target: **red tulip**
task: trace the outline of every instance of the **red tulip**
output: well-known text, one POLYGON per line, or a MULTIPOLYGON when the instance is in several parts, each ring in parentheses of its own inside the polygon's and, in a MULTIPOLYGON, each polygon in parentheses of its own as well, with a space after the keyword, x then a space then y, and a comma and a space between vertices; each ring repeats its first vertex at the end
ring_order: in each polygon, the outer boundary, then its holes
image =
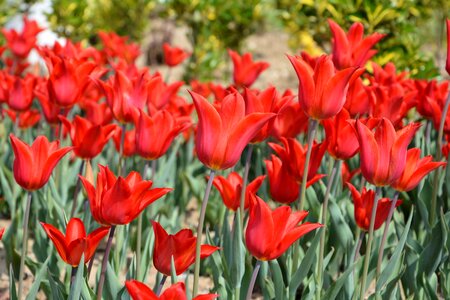
POLYGON ((11 89, 14 84, 14 76, 9 74, 6 70, 0 70, 0 104, 3 103, 7 103, 9 99, 9 94, 11 89))
POLYGON ((350 182, 354 176, 362 172, 360 168, 358 168, 351 170, 350 169, 347 163, 345 161, 343 162, 342 163, 341 173, 342 181, 342 185, 345 186, 347 182, 350 182))
POLYGON ((393 182, 392 187, 397 190, 406 192, 411 190, 415 188, 426 175, 439 167, 447 165, 445 162, 432 162, 432 156, 430 155, 420 159, 421 150, 418 148, 412 148, 407 151, 406 158, 406 165, 404 170, 400 177, 395 181, 393 182))
POLYGON ((211 169, 220 170, 229 168, 235 165, 239 159, 245 147, 256 135, 263 126, 276 115, 268 113, 253 113, 245 116, 245 106, 243 98, 240 94, 234 93, 223 99, 220 110, 218 110, 203 97, 192 92, 191 93, 199 119, 196 138, 196 149, 199 160, 211 169))
POLYGON ((332 46, 333 46, 332 55, 334 64, 338 69, 342 69, 356 66, 360 67, 364 66, 369 59, 378 52, 372 48, 386 35, 378 33, 374 33, 363 39, 364 27, 361 23, 357 22, 352 25, 347 33, 336 23, 329 18, 328 22, 333 35, 332 46))
POLYGON ((352 117, 360 116, 364 116, 369 114, 370 106, 370 92, 367 86, 363 85, 363 81, 360 77, 349 83, 349 88, 347 92, 346 100, 344 106, 352 117))
POLYGON ((93 101, 86 101, 85 100, 83 109, 84 109, 86 114, 86 118, 94 124, 97 125, 106 125, 112 122, 113 120, 113 116, 110 108, 108 104, 104 102, 100 103, 93 101))
POLYGON ((383 186, 391 184, 400 177, 405 168, 407 148, 414 135, 420 126, 420 124, 412 123, 400 130, 396 132, 391 122, 387 119, 383 118, 377 127, 374 133, 365 125, 358 120, 354 124, 360 147, 360 158, 361 170, 363 175, 367 181, 377 186, 383 186))
MULTIPOLYGON (((148 286, 143 283, 136 280, 130 280, 125 283, 128 292, 133 300, 187 300, 185 285, 182 281, 174 284, 167 289, 158 297, 148 286)), ((199 295, 193 298, 193 300, 212 300, 217 298, 219 296, 216 294, 206 294, 202 295, 199 295)))
POLYGON ((89 76, 96 66, 94 62, 88 61, 80 63, 79 61, 72 59, 59 57, 53 54, 46 57, 46 62, 49 72, 48 85, 47 83, 49 97, 52 102, 63 108, 70 108, 80 100, 87 85, 88 84, 89 76))
POLYGON ((269 66, 269 64, 265 62, 254 62, 251 53, 246 53, 241 56, 236 52, 231 50, 227 50, 232 60, 234 69, 233 70, 233 79, 236 86, 241 86, 250 87, 264 70, 266 70, 269 66))
POLYGON ((15 76, 11 86, 10 86, 8 102, 9 107, 15 111, 25 111, 31 108, 34 96, 33 91, 36 84, 36 78, 28 73, 25 78, 21 78, 17 76, 15 76))
POLYGON ((14 177, 17 183, 23 188, 29 191, 38 190, 47 183, 52 171, 62 157, 70 151, 73 147, 65 147, 58 149, 59 141, 52 142, 50 143, 45 136, 38 136, 31 146, 28 145, 16 137, 12 134, 10 134, 10 138, 15 157, 13 167, 14 177))
POLYGON ((282 138, 295 138, 299 133, 307 131, 308 120, 308 116, 304 112, 299 102, 294 99, 294 97, 289 90, 277 100, 277 106, 280 106, 280 108, 277 115, 272 123, 271 130, 271 135, 279 140, 282 138))
MULTIPOLYGON (((183 229, 174 235, 168 234, 158 222, 152 221, 154 233, 155 233, 155 245, 153 257, 153 262, 156 269, 160 272, 168 276, 171 274, 171 262, 173 257, 174 262, 177 275, 184 273, 195 261, 196 239, 190 229, 183 229)), ((218 247, 207 245, 201 245, 201 259, 206 258, 219 249, 218 247)))
MULTIPOLYGON (((269 143, 269 146, 275 151, 282 161, 288 171, 298 182, 302 182, 305 160, 306 160, 307 146, 303 146, 296 139, 290 138, 289 139, 281 138, 283 146, 273 143, 269 143)), ((327 147, 327 142, 313 145, 312 151, 308 168, 308 181, 317 181, 318 175, 320 178, 324 176, 316 174, 320 166, 324 154, 327 147)))
POLYGON ((170 101, 177 95, 179 89, 183 86, 184 82, 180 81, 177 81, 170 84, 165 83, 161 75, 157 73, 152 80, 149 87, 148 103, 149 111, 156 110, 164 109, 168 106, 170 101))
POLYGON ((9 50, 16 56, 20 58, 26 58, 31 50, 36 46, 37 36, 43 29, 39 27, 37 22, 33 20, 29 20, 25 15, 23 18, 23 28, 20 33, 13 29, 10 30, 2 29, 3 34, 5 37, 9 50))
POLYGON ((43 114, 48 124, 56 125, 60 123, 59 117, 58 117, 60 113, 66 114, 70 111, 62 109, 53 102, 52 103, 49 99, 47 85, 47 81, 40 81, 36 86, 34 90, 34 95, 38 98, 41 108, 43 114))
POLYGON ((352 157, 357 153, 359 146, 357 138, 352 126, 347 121, 351 117, 346 109, 342 109, 335 117, 321 121, 325 130, 326 136, 328 143, 327 149, 329 153, 333 158, 343 160, 347 160, 352 157))
POLYGON ((168 43, 164 43, 163 46, 164 58, 165 62, 169 67, 173 67, 180 64, 181 63, 187 58, 191 55, 190 54, 182 49, 177 47, 171 47, 168 43))
POLYGON ((67 225, 66 236, 52 225, 40 222, 47 234, 54 244, 60 256, 66 263, 76 268, 79 264, 82 256, 84 253, 84 263, 87 263, 93 256, 100 242, 109 232, 109 227, 102 227, 95 230, 87 236, 86 233, 83 221, 77 218, 71 218, 67 225))
POLYGON ((165 154, 172 142, 179 134, 190 126, 190 124, 185 122, 179 122, 171 113, 166 110, 157 111, 153 116, 149 116, 141 109, 139 118, 135 120, 136 130, 136 141, 135 139, 136 150, 139 155, 148 160, 153 160, 157 159, 165 154))
POLYGON ((83 159, 91 159, 100 154, 107 142, 113 135, 116 128, 116 124, 111 124, 103 126, 101 125, 95 125, 88 120, 77 115, 71 123, 67 118, 60 116, 60 119, 69 132, 75 155, 83 159))
POLYGON ((149 205, 172 190, 167 188, 159 188, 151 189, 153 182, 149 180, 142 180, 140 174, 133 171, 126 178, 120 177, 116 178, 114 174, 105 166, 99 165, 100 172, 97 176, 97 183, 95 188, 86 178, 79 176, 87 193, 93 218, 100 224, 105 225, 125 225, 132 221, 149 205))
POLYGON ((261 198, 254 196, 250 204, 249 217, 248 223, 245 235, 245 240, 247 248, 251 255, 262 261, 266 261, 275 259, 279 257, 296 241, 302 236, 315 229, 324 226, 321 224, 308 222, 298 225, 309 213, 305 211, 292 212, 290 206, 283 206, 272 211, 268 205, 261 198))
MULTIPOLYGON (((214 186, 216 187, 219 192, 226 207, 236 212, 240 205, 241 193, 242 189, 243 181, 242 177, 236 172, 231 172, 227 178, 220 176, 216 176, 213 181, 214 186)), ((246 188, 244 207, 246 210, 249 205, 250 194, 256 194, 262 183, 265 177, 266 176, 259 176, 248 184, 246 188)))
POLYGON ((0 241, 2 238, 6 228, 0 228, 0 241))
POLYGON ((195 79, 189 82, 189 86, 191 87, 192 91, 203 96, 203 97, 208 98, 212 92, 212 90, 210 86, 211 84, 208 82, 205 83, 195 79))
POLYGON ((105 96, 115 118, 122 123, 132 123, 135 118, 139 115, 139 109, 144 109, 147 102, 150 84, 155 79, 150 77, 146 71, 144 70, 140 72, 133 78, 128 78, 122 71, 117 70, 114 77, 111 77, 107 83, 100 80, 95 81, 101 89, 105 96))
POLYGON ((34 109, 30 109, 26 111, 22 112, 18 112, 18 113, 12 110, 5 109, 4 111, 6 112, 8 116, 12 121, 14 123, 18 122, 18 127, 21 129, 26 129, 34 126, 39 122, 41 115, 41 114, 38 110, 34 109), (16 121, 17 117, 20 120, 16 121))
MULTIPOLYGON (((136 131, 137 130, 133 129, 132 130, 126 131, 124 140, 123 149, 122 155, 125 157, 129 157, 135 155, 136 153, 136 131)), ((122 130, 124 130, 120 127, 117 127, 115 132, 113 136, 114 145, 117 152, 120 153, 121 144, 122 138, 122 130)))
MULTIPOLYGON (((270 87, 265 90, 261 91, 251 90, 245 87, 244 94, 245 106, 246 114, 255 113, 272 113, 277 114, 281 110, 283 106, 279 106, 277 102, 277 92, 274 87, 270 87)), ((270 122, 266 123, 256 136, 251 141, 251 143, 258 143, 268 138, 272 127, 272 124, 276 118, 273 118, 270 122)))
POLYGON ((98 34, 101 40, 104 47, 103 52, 107 59, 112 62, 114 58, 117 58, 124 61, 128 64, 133 64, 140 54, 140 49, 138 44, 129 42, 128 37, 124 37, 120 36, 113 32, 108 32, 100 31, 98 34))
POLYGON ((450 75, 450 19, 448 19, 446 20, 447 34, 447 54, 446 63, 446 67, 445 67, 448 74, 450 75))
POLYGON ((297 74, 299 81, 299 92, 298 96, 300 104, 307 115, 313 119, 320 120, 329 118, 337 114, 343 107, 346 99, 346 95, 351 79, 357 78, 364 71, 355 67, 346 68, 340 71, 336 71, 330 56, 322 55, 317 61, 314 69, 300 57, 288 56, 297 74))
MULTIPOLYGON (((375 192, 372 190, 367 190, 364 187, 361 194, 354 186, 347 182, 347 185, 351 192, 354 204, 354 215, 357 226, 366 231, 370 230, 369 229, 373 206, 375 198, 375 192)), ((378 200, 378 202, 375 220, 374 229, 375 230, 379 229, 386 220, 388 216, 391 205, 392 200, 388 198, 383 198, 378 200)), ((399 199, 396 203, 396 207, 400 205, 403 202, 399 199)))
POLYGON ((266 167, 269 179, 270 194, 273 200, 280 203, 288 204, 294 202, 297 198, 298 200, 300 185, 295 178, 288 172, 287 168, 283 166, 281 159, 280 159, 274 155, 271 155, 271 160, 265 160, 266 167))

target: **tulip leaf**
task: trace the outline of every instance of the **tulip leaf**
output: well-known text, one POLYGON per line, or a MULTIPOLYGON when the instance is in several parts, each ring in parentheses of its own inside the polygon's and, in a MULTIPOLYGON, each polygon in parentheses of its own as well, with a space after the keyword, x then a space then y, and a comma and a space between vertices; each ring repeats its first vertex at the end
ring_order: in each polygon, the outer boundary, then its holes
MULTIPOLYGON (((329 204, 329 209, 332 228, 329 231, 334 234, 338 243, 345 248, 353 243, 353 236, 352 232, 339 207, 335 202, 330 199, 329 204)), ((330 238, 331 240, 331 234, 330 238)))
POLYGON ((38 272, 37 272, 32 285, 26 298, 26 300, 32 300, 37 298, 36 296, 39 290, 42 281, 47 271, 47 267, 48 263, 50 260, 51 256, 49 256, 42 265, 38 272))
POLYGON ((16 300, 18 299, 17 295, 15 279, 14 271, 12 265, 10 265, 9 276, 9 294, 10 300, 16 300))
POLYGON ((49 282, 51 295, 53 300, 66 299, 68 295, 64 295, 64 285, 58 280, 60 279, 55 279, 51 272, 49 268, 47 268, 47 275, 49 282))
POLYGON ((412 220, 414 214, 414 210, 411 210, 407 223, 405 227, 398 243, 392 256, 382 272, 377 282, 376 290, 379 291, 381 290, 383 286, 391 276, 394 270, 396 270, 396 265, 401 262, 400 257, 405 245, 408 235, 412 220))
POLYGON ((286 299, 285 295, 286 287, 284 283, 282 272, 277 260, 271 260, 269 263, 271 268, 275 291, 275 298, 278 299, 286 299))
POLYGON ((295 272, 291 278, 289 285, 289 293, 291 298, 296 295, 297 290, 303 281, 310 270, 315 260, 316 250, 319 244, 321 231, 324 228, 320 228, 320 229, 316 231, 316 234, 309 247, 299 267, 295 272))
POLYGON ((173 254, 171 257, 171 281, 172 285, 176 283, 177 283, 177 277, 175 264, 173 254))
POLYGON ((116 299, 122 285, 117 276, 110 263, 108 261, 107 267, 105 281, 105 288, 103 292, 106 293, 104 298, 107 299, 116 299))
POLYGON ((356 266, 361 260, 362 259, 357 259, 359 260, 349 266, 345 272, 338 277, 340 278, 336 280, 327 290, 327 291, 323 297, 323 299, 332 300, 334 300, 345 283, 348 277, 356 266))

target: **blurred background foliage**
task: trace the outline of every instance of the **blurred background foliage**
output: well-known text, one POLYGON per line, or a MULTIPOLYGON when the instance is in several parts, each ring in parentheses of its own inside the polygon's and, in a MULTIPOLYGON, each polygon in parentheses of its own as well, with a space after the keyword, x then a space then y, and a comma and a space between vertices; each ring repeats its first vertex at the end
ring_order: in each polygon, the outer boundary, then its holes
MULTIPOLYGON (((329 50, 330 32, 326 19, 331 18, 346 30, 356 21, 364 23, 367 33, 377 32, 386 33, 387 37, 377 46, 380 53, 375 59, 380 65, 392 60, 400 70, 410 70, 413 77, 432 77, 438 75, 437 63, 443 55, 444 26, 445 14, 450 9, 448 0, 313 0, 249 0, 245 1, 209 0, 51 0, 52 11, 48 16, 52 30, 62 36, 69 37, 75 41, 87 41, 95 45, 97 41, 96 34, 99 30, 114 31, 120 35, 128 35, 132 40, 143 43, 148 52, 161 51, 158 43, 151 43, 151 32, 152 20, 161 19, 177 26, 185 26, 190 44, 183 48, 191 48, 193 53, 185 73, 187 79, 195 78, 204 80, 215 78, 224 72, 216 72, 228 61, 226 49, 230 48, 241 51, 247 37, 253 34, 267 30, 283 30, 289 34, 289 45, 293 51, 305 50, 313 54, 318 54, 329 50)), ((0 25, 4 25, 15 13, 25 12, 35 0, 0 0, 0 25)))

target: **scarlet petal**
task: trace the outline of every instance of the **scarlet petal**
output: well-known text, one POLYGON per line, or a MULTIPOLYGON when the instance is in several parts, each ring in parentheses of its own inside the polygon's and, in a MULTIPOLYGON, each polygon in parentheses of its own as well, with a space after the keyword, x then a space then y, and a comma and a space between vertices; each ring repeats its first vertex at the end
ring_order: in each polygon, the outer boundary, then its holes
POLYGON ((52 225, 41 222, 40 222, 48 236, 51 239, 63 261, 64 261, 69 264, 67 257, 67 248, 64 235, 57 229, 53 226, 52 225))
POLYGON ((92 257, 96 250, 99 244, 102 240, 108 233, 110 229, 109 227, 100 227, 88 235, 86 239, 87 243, 85 253, 85 262, 89 261, 92 257))
POLYGON ((66 229, 66 244, 68 245, 73 241, 81 238, 85 238, 86 234, 84 224, 81 219, 77 218, 72 218, 68 223, 66 229))
POLYGON ((379 162, 379 150, 373 134, 370 129, 357 120, 355 125, 359 143, 360 147, 361 170, 365 178, 370 182, 372 182, 377 170, 379 162))
POLYGON ((273 252, 273 257, 276 258, 280 256, 282 254, 296 241, 301 237, 306 234, 313 230, 324 226, 324 225, 316 223, 311 223, 307 222, 297 227, 292 229, 286 234, 274 253, 273 252))
POLYGON ((130 281, 126 281, 125 284, 126 287, 128 292, 133 300, 157 300, 160 298, 159 297, 155 295, 153 291, 143 283, 140 282, 136 280, 132 280, 130 281))

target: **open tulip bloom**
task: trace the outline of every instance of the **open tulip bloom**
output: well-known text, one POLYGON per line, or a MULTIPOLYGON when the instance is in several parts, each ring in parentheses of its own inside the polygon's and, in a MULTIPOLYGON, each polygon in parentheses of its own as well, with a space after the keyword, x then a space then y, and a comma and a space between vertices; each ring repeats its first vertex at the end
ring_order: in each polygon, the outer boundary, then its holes
POLYGON ((68 222, 65 235, 52 225, 40 222, 48 236, 53 242, 58 253, 63 261, 72 266, 75 267, 79 265, 81 257, 84 253, 84 263, 87 263, 93 256, 99 244, 109 231, 109 227, 100 227, 88 235, 86 235, 84 224, 79 218, 73 218, 68 222))
MULTIPOLYGON (((143 283, 136 280, 128 280, 125 284, 127 290, 133 300, 187 300, 185 284, 182 282, 176 283, 171 286, 167 289, 159 296, 154 293, 148 286, 143 283)), ((217 298, 219 296, 216 294, 205 294, 194 297, 192 300, 212 300, 217 298)))

